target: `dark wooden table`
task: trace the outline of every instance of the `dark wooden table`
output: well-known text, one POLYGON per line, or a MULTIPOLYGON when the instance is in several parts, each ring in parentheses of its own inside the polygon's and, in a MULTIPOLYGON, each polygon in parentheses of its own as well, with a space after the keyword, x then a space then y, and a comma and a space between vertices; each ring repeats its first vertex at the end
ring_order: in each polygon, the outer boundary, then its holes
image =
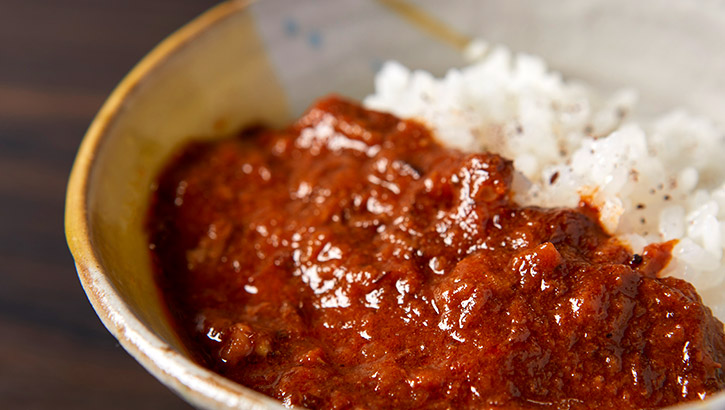
POLYGON ((81 289, 63 233, 63 213, 66 182, 77 148, 88 125, 105 98, 120 79, 142 56, 169 33, 214 4, 215 0, 0 0, 0 408, 139 409, 189 408, 186 404, 152 377, 125 352, 101 324, 81 289))

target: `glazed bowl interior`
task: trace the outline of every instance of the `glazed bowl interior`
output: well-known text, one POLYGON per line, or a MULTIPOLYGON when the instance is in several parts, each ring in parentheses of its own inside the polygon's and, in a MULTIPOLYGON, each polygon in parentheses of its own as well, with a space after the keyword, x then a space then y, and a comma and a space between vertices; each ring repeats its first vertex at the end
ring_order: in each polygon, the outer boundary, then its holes
MULTIPOLYGON (((725 5, 715 1, 652 0, 633 2, 622 0, 563 0, 555 2, 528 0, 489 1, 465 0, 452 2, 381 0, 372 2, 319 0, 314 3, 278 0, 256 2, 234 1, 219 5, 165 40, 122 81, 94 120, 81 147, 69 183, 66 216, 66 234, 86 293, 105 325, 150 372, 196 406, 223 408, 277 407, 276 402, 226 380, 194 364, 170 324, 154 282, 144 225, 153 182, 165 161, 184 143, 192 139, 217 138, 231 134, 254 121, 280 126, 301 112, 317 98, 332 92, 359 99, 372 92, 374 75, 384 61, 391 59, 441 75, 447 68, 464 65, 461 50, 472 37, 542 56, 552 68, 606 91, 627 85, 638 89, 646 115, 680 106, 724 124, 725 117, 725 47, 725 5)), ((696 408, 723 408, 725 397, 721 394, 696 408)))

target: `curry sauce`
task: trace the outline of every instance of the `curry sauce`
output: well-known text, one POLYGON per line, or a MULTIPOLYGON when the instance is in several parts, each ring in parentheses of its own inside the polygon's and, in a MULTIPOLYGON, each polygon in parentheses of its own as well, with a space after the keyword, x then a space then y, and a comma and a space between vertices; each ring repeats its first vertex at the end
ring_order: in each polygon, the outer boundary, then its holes
POLYGON ((327 97, 316 104, 287 130, 248 129, 236 138, 187 146, 161 174, 147 225, 159 283, 179 332, 204 365, 235 381, 281 400, 285 404, 315 408, 650 408, 707 397, 725 386, 725 340, 722 323, 712 316, 690 284, 678 279, 657 277, 669 257, 670 245, 654 245, 638 256, 602 230, 592 209, 547 209, 519 206, 511 200, 512 163, 491 153, 468 153, 442 147, 422 124, 366 109, 337 97, 327 97))

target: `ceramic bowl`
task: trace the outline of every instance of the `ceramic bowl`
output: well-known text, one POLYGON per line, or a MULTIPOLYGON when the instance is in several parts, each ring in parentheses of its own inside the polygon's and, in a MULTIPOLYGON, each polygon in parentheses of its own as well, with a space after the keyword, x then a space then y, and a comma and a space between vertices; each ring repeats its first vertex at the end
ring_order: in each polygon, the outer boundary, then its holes
MULTIPOLYGON (((395 59, 407 65, 441 74, 449 67, 462 65, 461 50, 470 39, 477 37, 543 56, 555 69, 605 90, 623 86, 636 86, 644 106, 654 112, 681 105, 725 123, 725 5, 721 1, 629 0, 561 0, 553 3, 530 0, 441 2, 433 0, 410 3, 398 0, 319 0, 313 3, 290 0, 268 0, 256 2, 232 1, 220 4, 164 40, 123 79, 94 119, 81 145, 69 181, 66 206, 66 235, 81 281, 89 299, 105 326, 148 371, 195 406, 210 408, 279 408, 278 402, 225 379, 195 364, 173 331, 153 281, 149 252, 143 227, 153 180, 172 152, 191 138, 216 138, 231 134, 250 122, 262 121, 279 126, 302 112, 314 99, 332 91, 358 99, 372 91, 374 73, 386 59, 395 59)), ((725 396, 721 394, 690 407, 702 409, 725 409, 725 396)))

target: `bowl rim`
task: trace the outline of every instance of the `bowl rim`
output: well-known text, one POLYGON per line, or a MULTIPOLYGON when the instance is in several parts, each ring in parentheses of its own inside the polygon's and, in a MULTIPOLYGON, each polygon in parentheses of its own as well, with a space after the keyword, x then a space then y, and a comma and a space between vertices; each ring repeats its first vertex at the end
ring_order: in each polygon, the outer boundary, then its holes
POLYGON ((97 155, 109 131, 120 116, 125 102, 133 97, 144 81, 148 80, 161 66, 195 39, 207 32, 215 25, 236 14, 244 12, 257 0, 230 0, 218 4, 192 20, 165 38, 134 66, 117 85, 95 116, 82 140, 71 170, 66 192, 64 225, 67 244, 74 259, 79 279, 89 301, 104 325, 128 353, 132 356, 156 378, 191 404, 206 408, 243 408, 258 409, 281 408, 278 401, 226 379, 199 365, 177 351, 164 341, 137 317, 119 294, 106 275, 99 257, 92 244, 89 226, 89 195, 90 177, 95 167, 97 155))

